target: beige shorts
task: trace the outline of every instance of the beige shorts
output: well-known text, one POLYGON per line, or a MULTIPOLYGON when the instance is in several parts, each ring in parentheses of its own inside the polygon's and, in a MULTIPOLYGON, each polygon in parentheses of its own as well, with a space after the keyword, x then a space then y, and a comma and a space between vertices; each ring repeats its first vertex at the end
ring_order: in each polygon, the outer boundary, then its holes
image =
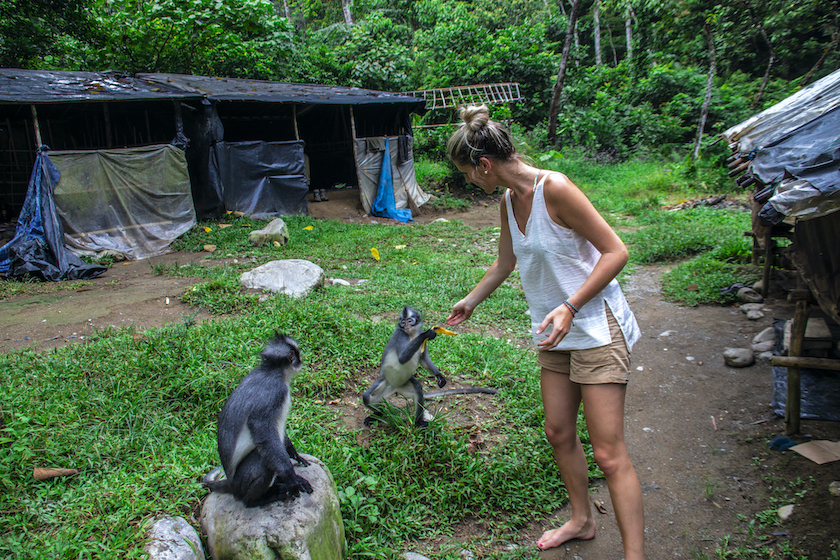
POLYGON ((629 378, 630 362, 630 355, 622 331, 611 311, 607 307, 607 317, 610 330, 611 343, 604 346, 581 350, 558 350, 552 351, 544 350, 538 351, 538 363, 543 369, 562 374, 569 375, 572 382, 583 384, 627 383, 629 378))

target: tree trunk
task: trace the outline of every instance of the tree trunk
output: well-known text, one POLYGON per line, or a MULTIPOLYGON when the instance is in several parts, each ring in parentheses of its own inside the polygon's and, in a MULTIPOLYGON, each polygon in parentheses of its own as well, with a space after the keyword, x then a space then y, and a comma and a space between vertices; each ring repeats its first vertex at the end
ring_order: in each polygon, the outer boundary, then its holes
POLYGON ((353 26, 353 21, 351 9, 352 5, 352 0, 342 0, 342 6, 345 23, 349 26, 353 26))
POLYGON ((611 26, 607 22, 606 26, 608 31, 608 36, 611 50, 613 57, 613 62, 614 66, 618 66, 617 55, 615 45, 612 34, 611 26))
POLYGON ((829 53, 834 50, 835 47, 840 39, 840 33, 832 33, 832 41, 830 45, 825 49, 823 54, 817 62, 809 71, 803 78, 800 83, 800 87, 804 87, 807 83, 814 72, 819 69, 829 53))
POLYGON ((576 23, 581 0, 573 0, 569 18, 569 23, 564 42, 558 74, 553 93, 549 111, 549 115, 548 138, 550 145, 554 145, 556 140, 557 117, 559 112, 559 108, 566 72, 569 57, 571 50, 572 39, 575 33, 576 23))
POLYGON ((633 38, 632 25, 630 14, 628 9, 626 14, 625 21, 626 52, 626 56, 627 60, 632 60, 633 56, 632 39, 633 38))
POLYGON ((707 23, 704 27, 704 31, 708 38, 710 63, 704 100, 702 105, 699 125, 692 155, 692 160, 698 160, 700 149, 703 132, 708 114, 712 91, 713 80, 716 70, 716 61, 715 38, 713 32, 707 23))
POLYGON ((287 20, 290 24, 292 22, 291 13, 288 2, 288 0, 283 0, 284 13, 287 20))
POLYGON ((756 96, 750 106, 751 109, 755 107, 759 103, 770 77, 771 71, 776 59, 776 54, 771 42, 762 26, 759 23, 759 28, 762 36, 767 43, 770 54, 768 65, 759 90, 756 96))
POLYGON ((601 45, 600 20, 599 7, 600 9, 600 0, 595 0, 593 7, 593 14, 594 30, 593 30, 595 54, 595 66, 602 66, 601 45))

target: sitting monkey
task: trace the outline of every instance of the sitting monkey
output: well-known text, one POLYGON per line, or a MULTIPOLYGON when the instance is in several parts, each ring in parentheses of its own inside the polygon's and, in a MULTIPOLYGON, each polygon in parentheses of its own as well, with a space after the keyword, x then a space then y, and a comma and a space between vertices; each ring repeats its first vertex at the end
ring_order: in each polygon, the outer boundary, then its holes
MULTIPOLYGON (((398 393, 414 401, 415 409, 415 426, 427 427, 428 423, 424 418, 425 409, 422 385, 413 375, 419 364, 435 375, 439 387, 446 385, 446 379, 428 356, 425 341, 435 339, 436 332, 432 329, 421 332, 423 322, 419 311, 406 305, 400 314, 397 326, 385 347, 380 363, 379 378, 363 395, 363 404, 374 412, 378 412, 379 403, 394 393, 398 393)), ((375 417, 371 415, 365 419, 365 425, 370 426, 375 417)))
POLYGON ((291 407, 289 383, 301 367, 300 350, 296 341, 288 336, 275 333, 275 337, 260 354, 262 362, 245 377, 228 398, 220 413, 217 436, 219 453, 226 478, 216 481, 220 469, 215 469, 203 477, 204 484, 212 491, 231 493, 247 507, 263 506, 274 501, 291 499, 303 492, 312 493, 313 489, 309 482, 295 473, 291 459, 306 467, 309 463, 298 454, 286 432, 286 423, 291 407))

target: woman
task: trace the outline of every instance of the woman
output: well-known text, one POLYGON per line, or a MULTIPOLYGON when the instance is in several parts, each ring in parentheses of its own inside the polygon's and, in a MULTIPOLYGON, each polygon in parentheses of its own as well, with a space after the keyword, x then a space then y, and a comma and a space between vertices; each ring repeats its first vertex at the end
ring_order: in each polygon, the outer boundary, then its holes
POLYGON ((451 159, 467 180, 491 194, 499 187, 506 189, 500 206, 501 228, 498 256, 475 288, 454 306, 446 322, 454 326, 468 319, 476 307, 502 284, 518 264, 523 288, 530 310, 533 338, 538 351, 546 434, 570 498, 572 518, 560 527, 546 531, 536 543, 541 550, 556 547, 569 540, 594 538, 596 525, 589 499, 587 461, 575 428, 579 405, 583 406, 595 460, 605 475, 624 546, 625 560, 644 559, 644 518, 640 485, 624 444, 623 413, 629 370, 629 352, 641 333, 615 278, 629 258, 626 247, 585 196, 564 174, 538 169, 524 162, 516 151, 505 127, 491 119, 486 105, 464 107, 460 114, 464 122, 446 144, 451 159))

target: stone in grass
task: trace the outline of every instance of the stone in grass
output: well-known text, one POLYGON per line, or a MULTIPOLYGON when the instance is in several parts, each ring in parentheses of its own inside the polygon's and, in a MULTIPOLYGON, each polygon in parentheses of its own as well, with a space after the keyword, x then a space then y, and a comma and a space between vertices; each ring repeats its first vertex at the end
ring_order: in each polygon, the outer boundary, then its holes
POLYGON ((309 481, 313 488, 312 494, 302 493, 292 500, 275 502, 263 507, 247 508, 230 494, 213 492, 204 500, 201 510, 201 525, 207 535, 208 548, 212 559, 265 560, 344 560, 347 551, 342 517, 335 483, 327 467, 318 459, 309 455, 301 454, 310 464, 306 467, 294 465, 295 472, 309 481))
POLYGON ((156 521, 149 531, 149 540, 143 550, 149 555, 149 560, 204 560, 205 556, 201 541, 197 532, 187 521, 180 517, 167 516, 156 521))

